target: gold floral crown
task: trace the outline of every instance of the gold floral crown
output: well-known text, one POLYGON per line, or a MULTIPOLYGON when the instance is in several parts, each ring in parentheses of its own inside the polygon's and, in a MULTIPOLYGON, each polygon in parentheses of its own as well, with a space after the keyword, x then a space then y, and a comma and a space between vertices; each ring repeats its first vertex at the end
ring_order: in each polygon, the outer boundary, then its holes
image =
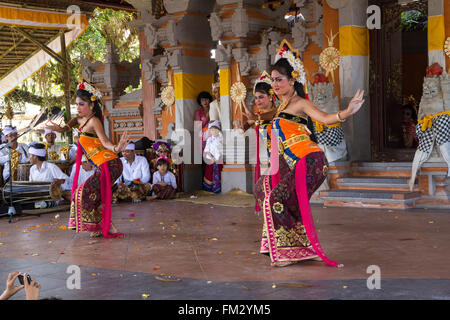
POLYGON ((299 82, 304 86, 306 82, 306 74, 303 63, 300 59, 298 50, 292 48, 291 44, 285 39, 281 43, 280 47, 277 52, 275 59, 275 64, 279 60, 283 58, 287 59, 289 63, 294 70, 291 75, 294 80, 299 82))
POLYGON ((84 80, 77 86, 77 90, 83 90, 87 91, 92 94, 91 99, 91 101, 95 102, 98 98, 99 101, 102 97, 102 95, 100 91, 91 84, 85 80, 84 80))
POLYGON ((271 85, 270 75, 265 71, 264 70, 260 77, 256 80, 254 85, 253 92, 254 96, 256 93, 256 86, 260 83, 265 83, 269 85, 271 85))

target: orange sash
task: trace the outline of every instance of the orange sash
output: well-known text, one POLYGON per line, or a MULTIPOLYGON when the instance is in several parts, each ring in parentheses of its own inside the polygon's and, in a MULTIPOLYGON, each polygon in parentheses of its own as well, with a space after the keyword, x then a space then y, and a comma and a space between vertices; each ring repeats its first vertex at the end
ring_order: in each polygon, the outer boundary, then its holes
POLYGON ((110 151, 103 146, 99 138, 91 134, 81 133, 80 135, 79 142, 87 159, 92 161, 98 168, 104 163, 119 157, 111 151, 110 151))

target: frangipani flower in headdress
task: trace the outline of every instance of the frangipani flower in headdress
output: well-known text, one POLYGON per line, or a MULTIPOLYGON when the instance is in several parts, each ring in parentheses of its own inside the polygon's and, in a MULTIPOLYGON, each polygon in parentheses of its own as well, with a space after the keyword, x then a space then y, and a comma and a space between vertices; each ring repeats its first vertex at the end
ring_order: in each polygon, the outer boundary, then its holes
POLYGON ((268 83, 266 84, 271 85, 270 75, 265 71, 264 70, 260 77, 256 80, 254 85, 253 92, 254 96, 256 94, 256 90, 255 92, 256 86, 260 83, 268 83))
POLYGON ((102 97, 101 91, 96 88, 91 84, 85 80, 84 80, 77 86, 77 90, 83 90, 87 91, 92 94, 91 101, 100 100, 102 97))
POLYGON ((275 64, 279 60, 283 58, 287 59, 287 60, 294 70, 291 75, 294 80, 299 82, 304 86, 306 82, 306 74, 303 63, 300 59, 298 50, 294 50, 288 41, 284 39, 281 44, 279 49, 277 49, 277 53, 275 59, 275 64))

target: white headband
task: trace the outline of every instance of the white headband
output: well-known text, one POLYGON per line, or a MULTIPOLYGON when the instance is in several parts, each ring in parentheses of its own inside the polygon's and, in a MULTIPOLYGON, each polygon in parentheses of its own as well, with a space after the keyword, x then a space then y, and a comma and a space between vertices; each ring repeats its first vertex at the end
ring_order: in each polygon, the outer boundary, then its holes
POLYGON ((87 159, 84 154, 82 157, 82 162, 88 161, 87 160, 87 159))
POLYGON ((44 149, 37 149, 33 147, 30 147, 29 149, 29 153, 33 155, 41 157, 45 157, 46 155, 46 150, 44 149))
POLYGON ((12 133, 16 133, 18 132, 17 129, 9 126, 6 126, 3 130, 3 132, 5 136, 10 134, 12 133))
POLYGON ((52 130, 45 128, 44 132, 44 136, 48 134, 49 133, 54 133, 56 136, 56 132, 52 130))
POLYGON ((210 124, 209 122, 208 129, 210 129, 212 127, 217 127, 220 131, 221 126, 219 121, 217 120, 212 121, 210 124))
POLYGON ((125 150, 135 150, 135 144, 134 143, 130 143, 126 146, 125 150))

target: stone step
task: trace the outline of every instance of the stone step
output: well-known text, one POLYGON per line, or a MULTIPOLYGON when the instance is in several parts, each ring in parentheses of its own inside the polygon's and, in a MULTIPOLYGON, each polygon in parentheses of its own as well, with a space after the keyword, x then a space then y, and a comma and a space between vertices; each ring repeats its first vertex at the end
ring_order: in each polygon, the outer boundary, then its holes
POLYGON ((394 177, 399 178, 401 177, 406 178, 411 177, 411 171, 412 165, 411 163, 401 162, 384 163, 382 162, 363 162, 359 163, 352 163, 352 167, 351 172, 352 176, 356 176, 373 177, 375 176, 380 177, 394 177))
POLYGON ((351 190, 329 190, 320 192, 320 198, 324 200, 324 206, 347 207, 376 208, 401 209, 413 208, 416 200, 420 199, 421 193, 417 191, 396 191, 374 190, 353 189, 351 190))
MULTIPOLYGON (((336 180, 339 187, 339 189, 355 189, 374 190, 397 191, 409 191, 408 178, 378 177, 369 177, 349 177, 339 178, 336 180)), ((419 189, 418 185, 415 185, 413 190, 418 191, 419 189)))
POLYGON ((354 189, 349 190, 329 190, 320 192, 320 197, 331 197, 335 198, 342 197, 354 198, 363 199, 369 199, 392 200, 403 200, 408 199, 417 198, 421 196, 421 192, 417 191, 396 191, 372 190, 354 189))

